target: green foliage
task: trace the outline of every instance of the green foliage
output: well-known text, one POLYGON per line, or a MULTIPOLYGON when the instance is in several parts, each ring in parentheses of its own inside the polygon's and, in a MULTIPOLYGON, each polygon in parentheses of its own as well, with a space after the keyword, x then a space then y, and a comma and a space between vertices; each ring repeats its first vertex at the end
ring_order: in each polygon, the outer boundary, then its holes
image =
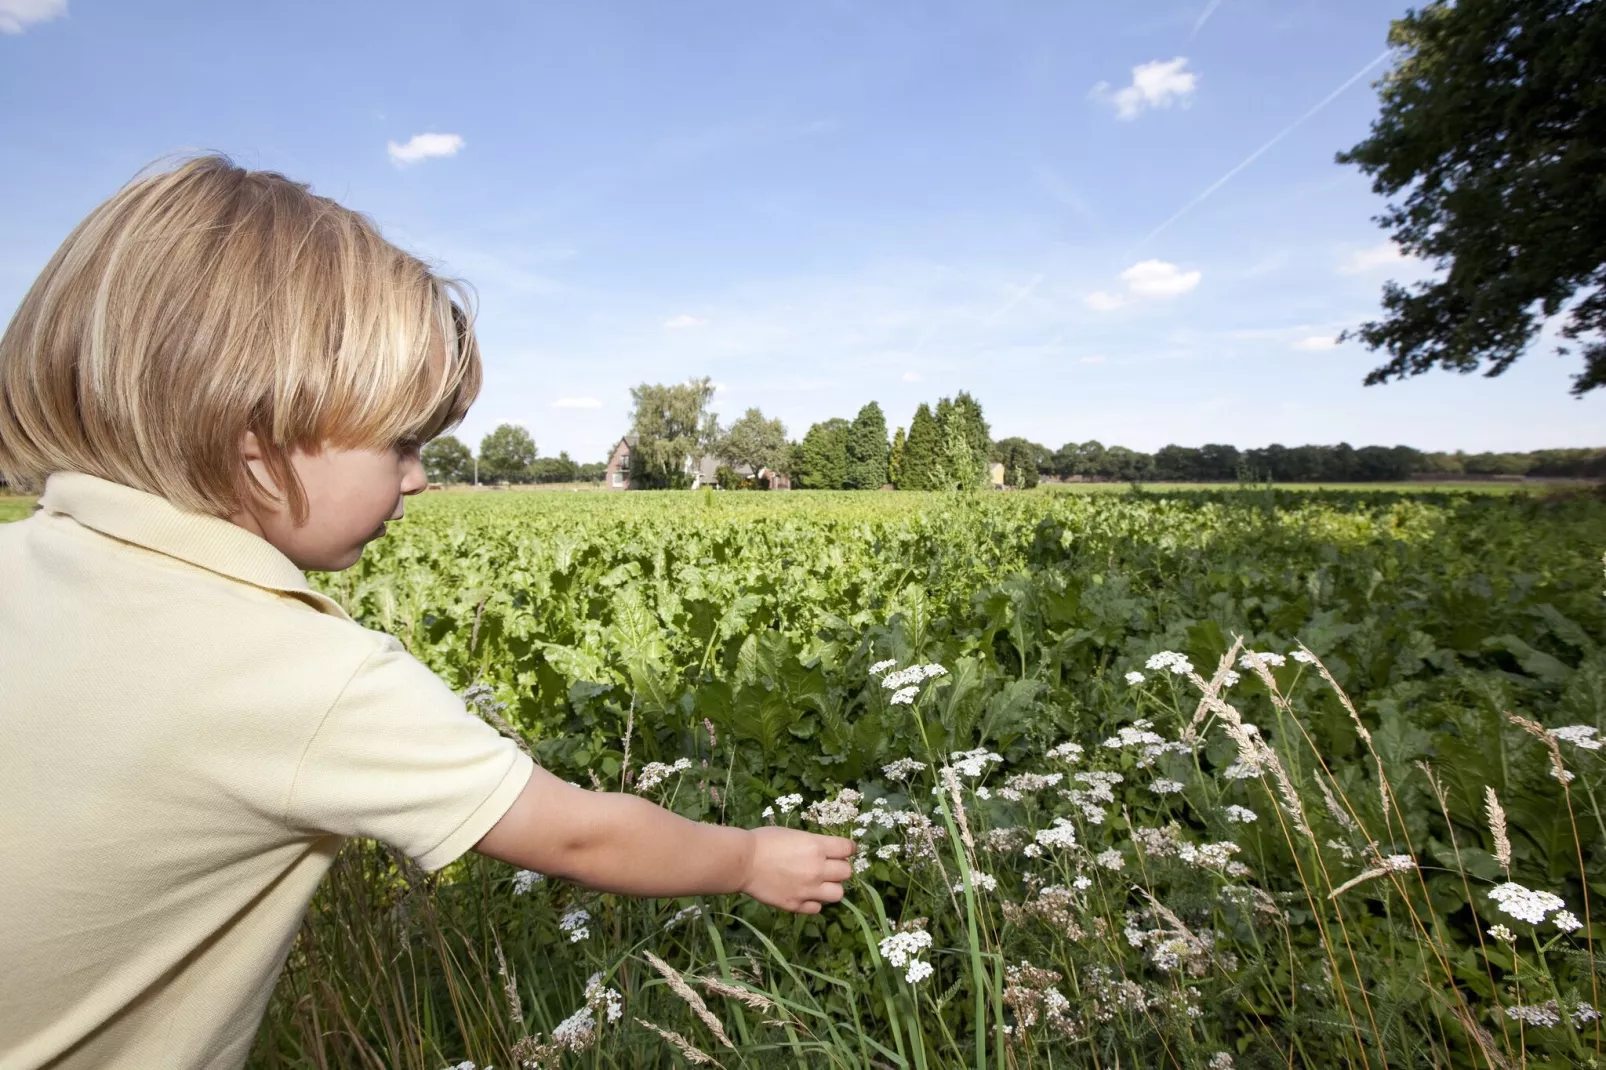
POLYGON ((503 423, 486 435, 482 440, 479 457, 479 477, 481 482, 498 482, 521 483, 531 481, 531 468, 537 457, 535 442, 528 431, 518 425, 503 423))
POLYGON ((899 478, 897 485, 900 490, 922 491, 943 489, 945 481, 942 432, 928 405, 922 402, 914 414, 899 467, 899 478))
POLYGON ((1606 59, 1606 5, 1585 0, 1437 0, 1393 23, 1389 41, 1402 54, 1380 89, 1382 108, 1368 138, 1337 158, 1371 175, 1375 193, 1406 198, 1379 218, 1399 247, 1442 268, 1442 277, 1410 286, 1389 282, 1383 294, 1384 317, 1352 332, 1371 348, 1387 350, 1392 358, 1367 376, 1369 385, 1441 368, 1499 375, 1525 352, 1547 320, 1564 315, 1563 337, 1582 343, 1584 369, 1574 380, 1573 393, 1581 395, 1606 384, 1606 219, 1606 59))
POLYGON ((906 443, 905 429, 900 425, 895 431, 889 451, 888 462, 888 480, 896 487, 899 483, 901 469, 906 443))
POLYGON ((850 427, 846 444, 846 469, 844 487, 848 489, 878 489, 888 481, 889 461, 890 454, 885 417, 878 403, 872 401, 861 408, 850 427))
POLYGON ((1606 503, 1584 498, 1259 490, 1092 496, 1049 494, 583 495, 427 495, 349 572, 315 579, 366 624, 390 632, 456 688, 483 683, 547 768, 576 783, 636 789, 644 762, 690 764, 647 795, 689 817, 741 825, 800 820, 777 800, 795 792, 812 804, 850 788, 864 795, 854 809, 916 816, 858 822, 865 868, 842 903, 815 917, 788 917, 736 898, 675 902, 627 900, 548 880, 518 895, 509 867, 471 857, 430 878, 381 849, 349 847, 299 939, 252 1060, 255 1067, 513 1065, 512 1044, 573 1014, 594 971, 624 995, 628 1011, 576 1065, 653 1068, 674 1058, 636 1018, 674 1029, 730 1066, 1208 1066, 1221 1051, 1250 1066, 1587 1066, 1602 1038, 1598 1025, 1517 1028, 1504 1007, 1595 1004, 1606 862, 1604 753, 1561 743, 1570 783, 1553 778, 1550 747, 1503 716, 1507 711, 1545 726, 1606 726, 1606 600, 1600 596, 1606 503), (1157 651, 1176 651, 1208 678, 1239 635, 1249 650, 1289 654, 1303 641, 1333 676, 1295 660, 1268 667, 1272 687, 1246 666, 1211 706, 1193 678, 1146 666, 1157 651), (738 1051, 727 1051, 639 957, 640 950, 773 1001, 767 1012, 703 991, 738 1051), (1507 879, 1558 895, 1592 926, 1569 935, 1500 914, 1487 892, 1507 879), (934 976, 911 986, 877 945, 905 924, 925 926, 934 976), (886 660, 946 668, 900 706, 869 667, 886 660), (960 782, 965 825, 935 768, 976 747, 999 757, 960 782), (1246 749, 1225 730, 1234 716, 1255 725, 1261 776, 1237 777, 1246 749), (1512 860, 1503 866, 1484 809, 1492 787, 1507 813, 1512 860), (557 921, 576 907, 592 913, 591 939, 572 943, 557 921), (1077 846, 1023 850, 1060 818, 1077 846), (519 1014, 505 1006, 497 952, 505 954, 519 1014), (1089 772, 1112 776, 1109 801, 1090 798, 1089 772), (1419 868, 1362 876, 1397 854, 1419 868), (884 768, 905 757, 925 764, 908 780, 884 768), (1515 946, 1487 935, 1497 922, 1520 932, 1515 946), (1255 812, 1253 823, 1233 823, 1229 805, 1255 812), (1050 988, 1069 1009, 1047 1016, 1050 988))
POLYGON ((430 481, 442 483, 467 483, 474 478, 474 458, 467 446, 454 436, 444 435, 429 442, 422 448, 421 459, 430 481))
POLYGON ((851 425, 844 419, 835 418, 811 426, 800 445, 794 465, 799 486, 808 489, 844 489, 848 473, 848 447, 851 425))
POLYGON ((745 466, 754 477, 764 468, 785 471, 789 460, 789 449, 784 424, 778 419, 766 420, 758 408, 750 408, 720 436, 715 451, 720 457, 738 467, 745 466))
POLYGON ((632 451, 632 484, 639 487, 680 489, 690 485, 691 476, 687 466, 697 462, 713 448, 718 434, 717 415, 707 410, 715 392, 712 381, 706 377, 675 385, 643 384, 631 389, 633 405, 631 420, 635 444, 632 451))
POLYGON ((1052 455, 1047 448, 1020 437, 1011 437, 994 443, 991 455, 992 460, 1003 465, 1006 485, 1022 489, 1031 489, 1039 484, 1039 472, 1050 468, 1052 455))

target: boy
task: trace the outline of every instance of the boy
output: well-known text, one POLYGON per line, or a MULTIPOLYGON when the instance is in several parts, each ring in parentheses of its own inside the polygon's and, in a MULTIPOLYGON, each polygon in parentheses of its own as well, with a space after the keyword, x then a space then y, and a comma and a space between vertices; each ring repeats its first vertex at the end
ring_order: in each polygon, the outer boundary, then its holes
POLYGON ((689 822, 633 796, 586 791, 557 780, 468 712, 450 690, 389 637, 363 629, 307 584, 301 570, 348 568, 425 484, 418 447, 462 418, 480 386, 480 361, 460 289, 383 240, 364 218, 281 177, 207 156, 132 183, 76 227, 27 294, 0 342, 0 473, 16 486, 44 489, 37 514, 0 530, 0 1070, 240 1066, 310 898, 346 836, 374 836, 436 870, 472 848, 515 865, 624 894, 663 896, 740 891, 783 909, 812 913, 841 898, 852 841, 775 828, 737 830, 689 822))

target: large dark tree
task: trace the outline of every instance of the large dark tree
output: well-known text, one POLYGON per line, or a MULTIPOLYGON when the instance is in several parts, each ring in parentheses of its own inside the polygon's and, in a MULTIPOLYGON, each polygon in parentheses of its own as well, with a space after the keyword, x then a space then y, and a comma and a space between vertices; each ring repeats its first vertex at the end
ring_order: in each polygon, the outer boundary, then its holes
POLYGON ((710 379, 706 377, 675 385, 643 384, 631 389, 633 408, 630 425, 636 440, 632 455, 632 483, 648 487, 680 489, 691 485, 690 468, 712 449, 718 433, 717 415, 708 411, 715 389, 710 379))
POLYGON ((897 486, 900 490, 942 490, 946 478, 942 449, 942 432, 927 403, 921 403, 914 414, 900 462, 897 486))
POLYGON ((1585 0, 1436 0, 1393 24, 1389 40, 1402 54, 1380 87, 1382 110, 1367 139, 1337 157, 1373 176, 1373 190, 1387 197, 1406 195, 1378 218, 1403 250, 1436 264, 1443 277, 1409 286, 1387 283, 1383 296, 1384 317, 1348 333, 1392 357, 1366 377, 1371 385, 1440 368, 1498 375, 1524 354, 1547 319, 1562 317, 1561 336, 1580 345, 1585 367, 1573 382, 1574 395, 1606 385, 1606 39, 1606 2, 1585 0))
POLYGON ((759 408, 748 408, 744 415, 720 435, 715 450, 720 457, 733 465, 746 467, 750 476, 756 478, 761 469, 785 470, 789 456, 789 448, 784 425, 779 419, 766 419, 759 408))
POLYGON ((888 441, 885 417, 878 404, 872 401, 861 408, 851 425, 847 441, 847 466, 845 486, 851 489, 878 489, 888 481, 890 447, 888 441))
POLYGON ((834 418, 811 426, 798 448, 794 467, 799 486, 809 489, 842 489, 846 483, 848 467, 848 442, 851 425, 844 419, 834 418))

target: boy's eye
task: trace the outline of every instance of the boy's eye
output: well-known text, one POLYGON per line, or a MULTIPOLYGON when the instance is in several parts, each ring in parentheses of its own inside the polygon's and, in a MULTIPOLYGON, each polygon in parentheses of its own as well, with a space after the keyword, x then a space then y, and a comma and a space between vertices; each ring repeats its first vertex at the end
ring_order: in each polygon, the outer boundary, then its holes
POLYGON ((403 456, 409 456, 421 453, 422 443, 417 437, 409 437, 398 441, 395 448, 398 453, 403 456))

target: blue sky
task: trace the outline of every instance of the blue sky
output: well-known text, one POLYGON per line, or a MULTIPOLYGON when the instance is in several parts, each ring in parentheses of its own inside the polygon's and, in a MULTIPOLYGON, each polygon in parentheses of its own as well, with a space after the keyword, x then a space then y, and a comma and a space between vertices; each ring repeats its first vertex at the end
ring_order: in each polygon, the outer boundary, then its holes
POLYGON ((1601 443, 1606 398, 1567 395, 1578 362, 1542 346, 1500 379, 1439 373, 1379 388, 1359 385, 1379 357, 1331 338, 1376 313, 1381 283, 1425 270, 1393 258, 1372 218, 1382 207, 1363 175, 1332 160, 1367 132, 1388 24, 1407 5, 1379 0, 980 0, 630 3, 188 2, 0 0, 0 307, 8 314, 60 240, 85 213, 156 156, 189 149, 225 150, 247 165, 280 170, 374 217, 392 239, 476 285, 488 381, 462 432, 472 442, 502 419, 528 425, 542 454, 598 460, 627 425, 631 384, 711 375, 725 420, 756 404, 799 437, 809 424, 879 400, 892 424, 906 424, 917 403, 967 388, 982 401, 996 437, 1018 433, 1051 446, 1093 438, 1149 450, 1170 442, 1410 444, 1425 448, 1520 449, 1601 443))

